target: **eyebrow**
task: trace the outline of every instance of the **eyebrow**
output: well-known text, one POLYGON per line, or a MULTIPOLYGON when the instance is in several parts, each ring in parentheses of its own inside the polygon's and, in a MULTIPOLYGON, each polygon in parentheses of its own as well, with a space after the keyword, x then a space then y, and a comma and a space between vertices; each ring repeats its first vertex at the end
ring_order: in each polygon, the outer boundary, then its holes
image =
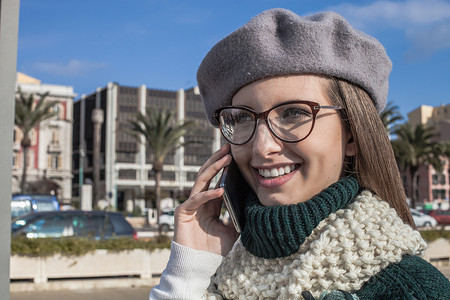
MULTIPOLYGON (((316 102, 320 105, 318 106, 331 106, 327 104, 325 105, 324 105, 320 103, 316 100, 307 99, 295 98, 291 98, 293 99, 288 99, 284 101, 281 103, 272 105, 271 107, 263 110, 264 111, 265 111, 274 107, 278 105, 284 104, 289 102, 298 101, 309 101, 316 102)), ((257 111, 254 108, 247 105, 233 105, 233 104, 230 106, 235 107, 243 107, 251 110, 255 112, 257 111)))

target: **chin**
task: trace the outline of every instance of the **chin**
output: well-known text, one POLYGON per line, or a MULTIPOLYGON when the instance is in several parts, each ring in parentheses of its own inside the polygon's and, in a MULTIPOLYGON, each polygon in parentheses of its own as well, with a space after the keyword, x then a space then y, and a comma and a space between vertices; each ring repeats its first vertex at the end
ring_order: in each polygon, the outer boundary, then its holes
POLYGON ((261 204, 264 206, 270 207, 271 206, 281 206, 286 205, 299 203, 297 202, 292 202, 293 199, 288 197, 267 196, 268 195, 260 196, 258 194, 258 198, 261 204))

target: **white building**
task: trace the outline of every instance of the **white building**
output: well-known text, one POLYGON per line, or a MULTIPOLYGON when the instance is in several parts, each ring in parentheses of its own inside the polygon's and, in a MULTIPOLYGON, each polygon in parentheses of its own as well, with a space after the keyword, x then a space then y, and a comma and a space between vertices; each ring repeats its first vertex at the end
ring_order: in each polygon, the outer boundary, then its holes
POLYGON ((132 203, 137 204, 142 207, 154 197, 155 182, 152 169, 152 152, 143 144, 137 142, 135 138, 126 133, 124 129, 129 127, 129 121, 135 118, 138 112, 145 114, 146 109, 166 109, 174 111, 178 121, 186 119, 193 121, 198 125, 194 131, 184 137, 186 141, 201 141, 201 144, 191 144, 167 156, 164 162, 164 169, 161 182, 162 198, 169 197, 181 200, 185 199, 189 194, 200 167, 221 145, 221 136, 219 130, 210 125, 205 116, 202 101, 197 88, 174 91, 150 89, 143 85, 136 87, 123 86, 116 83, 108 83, 108 85, 78 99, 74 105, 73 168, 73 191, 74 199, 78 198, 80 184, 95 184, 93 170, 94 160, 94 125, 92 117, 94 109, 101 109, 105 118, 101 126, 100 156, 98 160, 100 170, 98 186, 98 199, 118 210, 123 211, 132 209, 132 203))
MULTIPOLYGON (((31 134, 32 145, 29 151, 28 157, 27 182, 32 183, 38 181, 43 181, 56 183, 52 192, 58 195, 58 200, 62 203, 70 203, 72 196, 72 133, 73 111, 73 100, 75 96, 72 86, 67 86, 41 83, 41 81, 37 79, 18 72, 17 76, 16 89, 20 88, 24 94, 42 94, 49 92, 45 100, 58 102, 55 108, 57 111, 57 116, 41 123, 40 126, 34 129, 31 134)), ((13 193, 20 192, 20 184, 22 173, 23 154, 20 144, 22 133, 16 126, 14 132, 13 157, 12 186, 13 193)))

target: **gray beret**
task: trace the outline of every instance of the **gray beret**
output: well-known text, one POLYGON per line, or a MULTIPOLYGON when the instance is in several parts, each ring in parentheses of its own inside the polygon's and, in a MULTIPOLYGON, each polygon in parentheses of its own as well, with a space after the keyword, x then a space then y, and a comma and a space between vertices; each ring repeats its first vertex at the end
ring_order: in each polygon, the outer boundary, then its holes
POLYGON ((217 109, 232 104, 232 98, 241 87, 260 79, 278 75, 301 74, 316 74, 332 76, 346 80, 363 88, 370 96, 379 113, 383 110, 386 103, 388 91, 388 79, 392 64, 382 45, 378 40, 355 29, 339 14, 332 12, 324 12, 305 17, 301 17, 286 9, 272 9, 261 13, 252 19, 246 24, 229 35, 215 45, 204 58, 197 72, 197 79, 199 88, 204 104, 207 117, 213 125, 217 126, 213 114, 217 109))

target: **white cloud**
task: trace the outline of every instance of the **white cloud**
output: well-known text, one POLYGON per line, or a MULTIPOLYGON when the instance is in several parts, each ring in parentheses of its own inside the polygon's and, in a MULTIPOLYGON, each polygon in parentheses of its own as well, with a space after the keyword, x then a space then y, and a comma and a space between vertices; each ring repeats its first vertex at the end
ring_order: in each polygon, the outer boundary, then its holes
POLYGON ((446 49, 450 49, 450 21, 442 22, 432 26, 428 26, 424 28, 413 28, 406 31, 406 35, 408 39, 412 42, 412 49, 408 51, 407 58, 412 59, 419 57, 428 57, 433 53, 437 51, 446 49))
POLYGON ((352 4, 344 4, 331 7, 331 9, 338 11, 343 15, 356 27, 387 26, 402 29, 406 29, 411 26, 423 26, 450 19, 450 3, 442 0, 407 0, 402 2, 382 1, 377 1, 366 6, 359 6, 352 4))
POLYGON ((375 31, 383 29, 396 29, 402 31, 412 47, 406 53, 407 58, 412 59, 427 57, 440 50, 450 49, 450 2, 442 0, 407 0, 400 2, 384 1, 377 1, 365 6, 360 6, 353 4, 344 4, 331 7, 329 9, 339 12, 355 27, 364 30, 375 31))
POLYGON ((52 74, 57 75, 76 77, 84 75, 93 70, 107 67, 106 63, 97 62, 85 61, 75 59, 71 59, 68 63, 44 62, 37 62, 33 64, 33 69, 43 72, 52 74))

